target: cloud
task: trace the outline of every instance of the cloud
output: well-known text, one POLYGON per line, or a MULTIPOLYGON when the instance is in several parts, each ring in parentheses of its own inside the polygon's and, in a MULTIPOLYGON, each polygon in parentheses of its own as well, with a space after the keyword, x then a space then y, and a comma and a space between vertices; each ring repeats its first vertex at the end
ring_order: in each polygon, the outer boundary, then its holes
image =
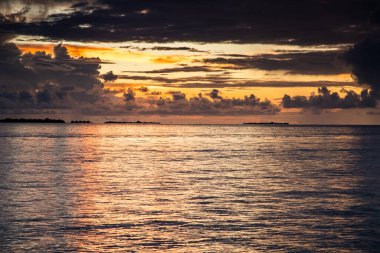
POLYGON ((221 57, 204 59, 203 62, 211 64, 223 64, 234 65, 234 67, 229 66, 226 68, 245 69, 257 69, 269 71, 284 71, 289 74, 320 75, 333 75, 346 73, 350 72, 344 67, 344 64, 339 59, 343 51, 341 50, 331 50, 329 51, 318 51, 296 52, 285 52, 278 54, 264 54, 252 56, 238 55, 233 55, 229 58, 221 57))
POLYGON ((200 88, 214 88, 237 87, 310 87, 333 86, 356 86, 356 82, 343 82, 323 80, 310 82, 308 81, 282 81, 260 80, 250 80, 231 77, 228 72, 224 73, 220 73, 201 75, 197 75, 195 76, 178 78, 172 77, 141 75, 119 75, 119 79, 138 81, 147 81, 156 83, 163 87, 200 88))
POLYGON ((123 71, 126 73, 138 73, 155 74, 168 73, 187 72, 219 72, 223 70, 217 69, 213 69, 209 67, 205 66, 182 66, 180 67, 166 68, 148 71, 123 71))
POLYGON ((11 43, 4 42, 0 44, 0 113, 4 114, 7 113, 30 112, 34 110, 51 109, 79 110, 83 106, 89 106, 104 99, 103 88, 103 84, 99 79, 99 71, 101 62, 99 58, 74 58, 69 55, 67 49, 61 44, 54 46, 54 57, 43 51, 39 51, 33 54, 31 53, 22 54, 15 45, 11 43))
POLYGON ((3 91, 12 91, 20 88, 25 89, 35 88, 38 81, 38 79, 34 72, 22 64, 21 57, 21 51, 12 43, 8 43, 4 41, 0 41, 0 86, 3 91))
POLYGON ((106 81, 112 81, 110 82, 117 80, 118 76, 113 73, 113 71, 110 71, 106 73, 107 74, 102 75, 102 78, 106 81))
POLYGON ((180 92, 173 92, 172 95, 173 97, 173 101, 177 101, 184 100, 186 99, 186 95, 184 93, 180 92))
MULTIPOLYGON (((280 108, 272 104, 270 101, 266 100, 262 101, 252 94, 243 98, 224 98, 220 96, 216 99, 211 100, 205 97, 200 93, 199 95, 188 99, 185 94, 179 91, 170 91, 171 98, 136 98, 135 96, 133 100, 126 100, 124 108, 126 110, 133 114, 146 114, 169 115, 250 115, 275 114, 279 112, 280 108)), ((134 94, 133 90, 129 89, 125 95, 134 94)), ((215 93, 221 93, 217 90, 213 90, 208 94, 215 93)))
POLYGON ((160 46, 155 46, 157 47, 148 48, 146 49, 161 51, 181 51, 198 52, 206 52, 208 51, 204 51, 189 47, 176 47, 160 46))
POLYGON ((101 60, 98 58, 73 58, 68 55, 67 49, 60 44, 54 47, 55 58, 45 52, 36 52, 35 54, 29 53, 22 55, 21 59, 25 67, 31 69, 39 79, 40 84, 43 82, 48 83, 57 88, 66 90, 69 89, 75 89, 90 90, 96 88, 102 88, 103 84, 98 78, 101 60))
MULTIPOLYGON (((71 13, 75 11, 75 3, 71 9, 70 7, 73 3, 79 1, 71 0, 56 1, 36 0, 31 1, 29 0, 2 0, 0 3, 0 21, 10 23, 25 23, 42 21, 52 15, 52 14, 65 12, 66 13, 71 13)), ((88 2, 95 6, 95 1, 88 0, 88 2)), ((87 7, 82 6, 81 10, 85 11, 87 7)))
POLYGON ((376 99, 371 91, 365 90, 358 94, 353 91, 341 90, 345 93, 345 97, 341 97, 337 92, 332 92, 325 87, 318 88, 318 94, 313 94, 309 97, 302 96, 298 96, 290 97, 289 95, 285 95, 282 99, 282 106, 285 108, 292 108, 315 109, 337 109, 360 108, 372 108, 376 107, 377 103, 376 99))
POLYGON ((204 53, 208 51, 199 50, 195 48, 187 47, 184 46, 180 47, 161 46, 149 47, 142 47, 134 46, 128 45, 130 46, 121 46, 121 48, 125 48, 132 49, 140 51, 152 50, 155 51, 180 51, 197 52, 204 53))
POLYGON ((69 56, 67 48, 62 45, 62 43, 61 43, 57 45, 53 48, 55 59, 62 60, 66 60, 70 59, 70 56, 69 56))
POLYGON ((174 56, 168 55, 170 56, 164 56, 158 57, 153 59, 152 62, 162 64, 166 64, 177 63, 185 60, 185 58, 184 57, 174 56))
POLYGON ((232 0, 208 1, 159 1, 137 0, 126 1, 106 0, 98 0, 85 4, 81 1, 58 1, 62 3, 71 3, 71 8, 62 9, 60 13, 50 11, 55 6, 48 6, 45 17, 24 22, 22 12, 17 19, 7 18, 7 22, 1 22, 0 30, 9 33, 43 36, 53 39, 60 40, 117 42, 132 41, 161 42, 188 41, 203 42, 267 43, 307 45, 320 45, 353 43, 374 32, 377 23, 373 13, 379 3, 375 0, 370 0, 365 2, 357 0, 337 0, 333 1, 317 0, 301 1, 285 0, 281 1, 273 0, 241 0, 238 4, 232 0))
POLYGON ((22 22, 26 22, 26 19, 25 14, 29 12, 30 8, 28 6, 24 6, 22 9, 16 12, 11 13, 7 14, 3 15, 5 14, 0 13, 0 21, 2 22, 17 23, 22 22))
POLYGON ((343 57, 352 67, 352 73, 355 77, 358 83, 361 84, 368 85, 376 96, 380 98, 380 40, 375 40, 369 39, 356 44, 352 47, 345 53, 343 57))
POLYGON ((208 95, 211 97, 209 98, 216 99, 222 99, 222 97, 220 95, 220 91, 217 89, 213 89, 208 95))
POLYGON ((138 88, 137 90, 143 93, 147 93, 149 91, 148 87, 143 86, 143 87, 138 88))
POLYGON ((123 94, 124 98, 124 99, 126 102, 135 101, 135 93, 133 89, 129 88, 128 88, 127 92, 123 94))

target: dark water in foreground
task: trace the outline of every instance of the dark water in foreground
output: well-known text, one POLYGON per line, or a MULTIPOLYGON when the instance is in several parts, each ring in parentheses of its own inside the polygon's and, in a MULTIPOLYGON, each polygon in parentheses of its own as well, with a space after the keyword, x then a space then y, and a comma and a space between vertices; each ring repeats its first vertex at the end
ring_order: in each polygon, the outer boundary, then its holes
POLYGON ((0 252, 56 252, 69 251, 92 252, 380 252, 380 127, 291 127, 252 126, 100 125, 86 125, 0 124, 0 252))

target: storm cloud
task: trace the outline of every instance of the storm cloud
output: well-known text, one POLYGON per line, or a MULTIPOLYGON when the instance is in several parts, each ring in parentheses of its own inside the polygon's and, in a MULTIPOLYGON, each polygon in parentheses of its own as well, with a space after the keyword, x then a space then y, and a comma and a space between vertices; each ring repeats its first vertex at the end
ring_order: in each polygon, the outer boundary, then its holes
POLYGON ((127 41, 165 42, 182 41, 209 42, 266 43, 307 45, 336 44, 354 43, 372 33, 378 24, 375 10, 379 4, 379 0, 340 0, 332 1, 318 0, 302 1, 286 0, 282 1, 270 0, 244 0, 237 2, 232 0, 210 1, 174 1, 164 0, 160 1, 138 0, 124 1, 113 0, 83 1, 61 1, 62 6, 64 2, 70 6, 58 13, 49 14, 47 10, 44 19, 27 19, 32 13, 27 9, 13 13, 15 17, 11 18, 12 12, 1 18, 0 30, 9 33, 17 33, 25 35, 36 35, 59 40, 94 41, 118 42, 127 41))
POLYGON ((355 45, 351 48, 345 53, 344 58, 352 67, 352 72, 356 79, 359 84, 368 85, 372 90, 375 95, 380 99, 380 40, 368 39, 355 45))
POLYGON ((228 58, 222 57, 205 59, 204 62, 210 64, 225 64, 232 65, 235 67, 228 67, 226 68, 245 69, 257 69, 269 71, 283 71, 289 74, 320 75, 333 75, 347 73, 349 72, 341 58, 344 50, 332 50, 328 51, 285 52, 273 54, 266 54, 250 56, 238 55, 228 58))
POLYGON ((292 97, 288 95, 284 95, 282 99, 282 104, 284 108, 322 109, 337 109, 360 108, 372 108, 376 107, 377 103, 376 99, 374 96, 373 92, 367 90, 363 90, 359 95, 353 91, 342 90, 345 95, 346 96, 342 97, 336 92, 332 92, 324 86, 318 89, 318 94, 313 94, 309 97, 301 96, 296 96, 292 97))
POLYGON ((43 51, 39 51, 33 54, 31 53, 21 54, 20 50, 12 43, 8 43, 4 41, 0 46, 0 101, 2 113, 10 113, 21 110, 58 109, 71 109, 86 104, 92 104, 102 99, 103 83, 98 79, 101 60, 98 58, 74 58, 69 55, 67 49, 61 44, 56 45, 53 50, 54 56, 43 51))
POLYGON ((261 100, 252 94, 239 98, 230 98, 222 88, 282 87, 363 86, 362 93, 345 90, 341 93, 333 92, 326 88, 320 88, 317 93, 306 97, 284 95, 281 105, 286 108, 318 108, 325 109, 368 108, 376 107, 380 92, 380 42, 380 0, 345 0, 329 1, 321 0, 299 1, 288 0, 280 1, 271 0, 171 1, 133 0, 129 1, 105 0, 78 1, 74 0, 51 1, 45 6, 45 1, 20 1, 15 9, 14 1, 0 2, 0 113, 5 113, 50 110, 100 111, 105 114, 111 112, 174 115, 276 114, 281 108, 267 100, 261 100), (112 63, 123 64, 124 71, 114 73, 120 66, 100 73, 101 64, 106 62, 97 57, 74 57, 74 55, 100 55, 111 59, 112 63), (203 89, 199 96, 189 97, 187 88, 200 89, 196 93, 203 89), (64 41, 55 45, 53 49, 34 50, 57 41, 64 41), (357 79, 351 82, 348 73, 352 74, 357 79), (158 92, 154 86, 164 88, 158 92), (167 93, 168 89, 179 90, 167 93), (18 45, 10 43, 11 39, 18 45))
POLYGON ((117 80, 118 76, 113 73, 113 71, 110 71, 106 73, 107 74, 102 75, 102 78, 106 81, 112 81, 110 82, 117 80))
MULTIPOLYGON (((278 113, 281 109, 279 107, 273 104, 268 100, 264 100, 262 101, 253 94, 248 95, 243 98, 224 98, 219 95, 216 97, 211 97, 211 100, 201 94, 187 99, 186 94, 179 91, 171 91, 171 97, 162 98, 164 97, 151 99, 145 98, 139 98, 133 97, 133 100, 129 99, 126 99, 125 107, 130 113, 143 114, 172 115, 264 115, 262 114, 269 115, 278 113)), ((123 94, 126 98, 130 94, 134 94, 133 90, 129 88, 128 93, 123 94)), ((219 90, 214 90, 207 94, 220 94, 219 90)))

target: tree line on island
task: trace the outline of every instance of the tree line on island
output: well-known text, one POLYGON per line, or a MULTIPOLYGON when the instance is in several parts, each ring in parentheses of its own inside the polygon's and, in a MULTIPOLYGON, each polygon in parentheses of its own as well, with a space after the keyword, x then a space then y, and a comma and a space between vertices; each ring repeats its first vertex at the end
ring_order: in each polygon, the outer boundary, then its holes
MULTIPOLYGON (((3 119, 0 119, 0 123, 66 123, 64 120, 60 119, 53 119, 47 118, 43 119, 21 118, 7 118, 3 119)), ((138 121, 109 121, 103 122, 106 124, 162 124, 159 122, 148 122, 142 121, 136 120, 138 121)), ((245 122, 247 123, 243 123, 243 125, 289 125, 289 123, 285 122, 245 122)), ((92 123, 91 121, 87 120, 73 120, 69 123, 74 124, 88 124, 92 123)))
MULTIPOLYGON (((64 120, 60 119, 52 119, 48 118, 42 119, 22 118, 6 118, 4 119, 0 119, 0 123, 66 123, 64 120)), ((109 121, 103 122, 106 124, 162 124, 159 122, 147 122, 141 121, 137 120, 139 121, 109 121)), ((92 123, 91 121, 87 120, 73 120, 69 123, 74 124, 88 124, 92 123)))

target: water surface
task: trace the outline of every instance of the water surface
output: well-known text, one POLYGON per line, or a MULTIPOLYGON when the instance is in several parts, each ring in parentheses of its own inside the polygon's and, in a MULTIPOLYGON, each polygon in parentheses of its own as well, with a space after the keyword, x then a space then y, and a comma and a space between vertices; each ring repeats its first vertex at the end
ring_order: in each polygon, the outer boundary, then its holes
POLYGON ((377 252, 380 246, 380 127, 252 126, 125 125, 108 125, 0 124, 0 252, 62 252, 69 251, 92 252, 377 252))

